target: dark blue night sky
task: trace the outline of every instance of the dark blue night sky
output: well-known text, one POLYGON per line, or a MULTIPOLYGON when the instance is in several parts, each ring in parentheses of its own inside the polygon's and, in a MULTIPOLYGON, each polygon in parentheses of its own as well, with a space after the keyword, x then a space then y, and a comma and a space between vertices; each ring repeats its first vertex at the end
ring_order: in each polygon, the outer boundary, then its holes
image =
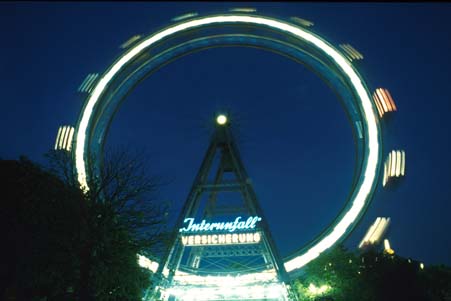
MULTIPOLYGON (((350 43, 364 55, 365 59, 356 63, 359 72, 366 78, 371 90, 382 86, 390 91, 399 110, 384 122, 384 158, 390 149, 406 149, 406 176, 398 187, 388 190, 378 187, 374 199, 362 221, 347 241, 347 246, 354 249, 376 216, 388 216, 393 220, 388 235, 395 252, 430 264, 451 263, 451 245, 450 130, 451 98, 448 90, 451 66, 451 4, 405 3, 401 4, 263 3, 113 3, 12 3, 0 5, 0 26, 2 41, 0 67, 2 98, 0 158, 16 159, 22 154, 38 162, 44 162, 43 154, 52 148, 59 124, 75 124, 84 99, 76 90, 88 73, 102 73, 121 53, 120 45, 135 34, 149 34, 170 24, 173 17, 193 11, 203 14, 225 12, 232 7, 256 7, 259 14, 280 18, 296 16, 315 22, 312 30, 334 44, 350 43)), ((355 159, 352 131, 344 110, 327 85, 303 66, 275 54, 252 48, 215 48, 189 55, 164 67, 142 82, 128 97, 118 112, 110 130, 107 142, 109 146, 130 146, 145 150, 149 157, 149 173, 166 177, 171 183, 161 188, 159 198, 172 201, 171 215, 175 216, 184 201, 207 148, 215 114, 221 110, 230 111, 242 157, 282 255, 286 255, 310 241, 329 224, 343 206, 352 181, 355 159)))

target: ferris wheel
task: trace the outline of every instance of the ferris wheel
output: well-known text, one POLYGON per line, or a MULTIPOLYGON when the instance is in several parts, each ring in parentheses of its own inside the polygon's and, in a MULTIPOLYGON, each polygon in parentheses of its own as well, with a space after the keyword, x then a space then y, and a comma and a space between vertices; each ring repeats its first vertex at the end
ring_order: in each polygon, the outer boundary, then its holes
MULTIPOLYGON (((331 223, 329 227, 308 244, 301 242, 297 251, 283 259, 284 268, 288 274, 295 273, 322 253, 346 238, 359 222, 371 201, 382 174, 382 185, 386 185, 391 177, 400 177, 404 175, 405 165, 405 152, 396 150, 388 152, 387 160, 383 163, 384 143, 381 125, 384 114, 398 110, 388 90, 380 88, 371 93, 368 85, 355 66, 353 62, 364 57, 349 44, 343 44, 337 47, 310 30, 311 22, 295 17, 287 20, 258 15, 254 9, 232 9, 226 13, 203 16, 193 13, 174 18, 172 24, 147 36, 135 36, 122 45, 125 52, 100 75, 90 74, 79 88, 88 95, 79 117, 75 129, 65 128, 60 129, 55 147, 63 148, 65 144, 71 150, 76 170, 78 182, 83 189, 89 190, 88 180, 97 169, 92 168, 90 158, 101 157, 104 141, 115 113, 126 96, 141 80, 169 62, 191 53, 201 51, 208 48, 235 45, 261 48, 286 57, 304 65, 321 78, 335 92, 344 108, 353 129, 356 153, 356 164, 354 168, 354 178, 346 205, 331 223)), ((377 226, 367 236, 367 240, 376 230, 377 226)), ((153 263, 155 271, 159 263, 153 263)))

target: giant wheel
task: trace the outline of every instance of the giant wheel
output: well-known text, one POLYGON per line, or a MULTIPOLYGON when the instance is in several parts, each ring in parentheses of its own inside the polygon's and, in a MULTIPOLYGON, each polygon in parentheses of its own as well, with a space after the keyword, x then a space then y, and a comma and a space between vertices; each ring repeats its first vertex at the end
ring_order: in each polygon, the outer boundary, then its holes
POLYGON ((212 47, 219 47, 233 45, 257 47, 283 55, 303 64, 322 78, 334 91, 343 105, 353 128, 357 157, 352 187, 346 205, 329 227, 313 241, 285 259, 285 268, 289 273, 297 270, 346 237, 357 224, 371 201, 381 167, 381 153, 382 137, 376 107, 372 101, 366 83, 353 66, 350 60, 336 48, 322 38, 302 26, 278 19, 246 13, 235 13, 231 13, 186 19, 163 29, 136 42, 112 64, 97 80, 83 107, 76 126, 73 157, 75 163, 78 181, 83 189, 89 189, 87 179, 94 177, 97 169, 89 159, 94 157, 101 158, 104 140, 115 113, 126 96, 142 79, 169 62, 189 53, 212 47))

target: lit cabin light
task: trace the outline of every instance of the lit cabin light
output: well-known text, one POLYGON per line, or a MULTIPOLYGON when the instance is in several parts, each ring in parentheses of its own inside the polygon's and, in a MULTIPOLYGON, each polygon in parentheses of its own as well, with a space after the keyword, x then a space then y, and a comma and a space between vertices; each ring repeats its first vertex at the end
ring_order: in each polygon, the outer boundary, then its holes
POLYGON ((395 253, 393 249, 391 248, 390 243, 388 239, 385 239, 384 242, 384 252, 385 252, 390 255, 393 255, 395 253))
POLYGON ((137 253, 138 262, 139 266, 140 266, 151 271, 155 273, 157 270, 159 265, 157 262, 153 261, 142 255, 138 254, 137 253))
POLYGON ((361 60, 364 58, 363 55, 352 46, 349 44, 340 44, 339 46, 344 52, 346 56, 350 61, 355 60, 361 60))
POLYGON ((387 184, 390 178, 399 178, 405 175, 405 151, 403 150, 392 150, 388 155, 386 160, 384 164, 383 185, 384 188, 387 184))
POLYGON ((192 13, 188 13, 172 18, 171 21, 179 21, 187 19, 193 17, 197 16, 199 14, 196 12, 190 12, 192 13))
POLYGON ((314 23, 310 21, 297 17, 291 17, 290 19, 296 23, 300 25, 305 27, 309 27, 314 25, 314 23))
POLYGON ((221 114, 222 115, 217 116, 216 121, 219 125, 225 125, 227 122, 227 117, 225 115, 221 114))
POLYGON ((420 269, 422 269, 423 271, 424 267, 424 263, 420 263, 420 269))
POLYGON ((373 99, 377 108, 379 115, 379 117, 382 117, 385 113, 390 112, 397 111, 397 108, 393 99, 391 95, 387 89, 381 88, 377 88, 373 94, 373 99))
POLYGON ((359 248, 363 248, 372 245, 378 244, 386 231, 390 223, 390 218, 381 217, 377 217, 375 221, 370 227, 362 240, 359 245, 359 248))
POLYGON ((257 11, 255 8, 245 7, 241 8, 232 8, 228 10, 231 12, 236 12, 249 13, 253 13, 257 11))
POLYGON ((134 35, 125 42, 122 44, 120 46, 121 49, 125 49, 127 48, 135 42, 139 40, 141 37, 141 35, 134 35))
POLYGON ((70 126, 60 126, 58 130, 54 148, 56 150, 63 150, 70 151, 72 146, 72 141, 74 133, 74 127, 70 126))
POLYGON ((83 93, 89 93, 91 92, 95 82, 99 75, 98 73, 92 73, 88 74, 78 89, 78 92, 83 93))

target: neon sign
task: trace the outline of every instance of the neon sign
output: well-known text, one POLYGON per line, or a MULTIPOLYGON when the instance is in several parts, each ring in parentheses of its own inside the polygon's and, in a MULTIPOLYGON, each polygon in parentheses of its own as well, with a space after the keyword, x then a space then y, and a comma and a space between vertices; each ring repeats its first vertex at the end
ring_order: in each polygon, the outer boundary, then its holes
POLYGON ((238 216, 234 221, 228 222, 212 222, 210 223, 203 219, 200 223, 195 223, 193 218, 185 218, 184 223, 188 225, 178 231, 180 232, 202 232, 223 231, 234 232, 237 230, 248 230, 255 229, 256 223, 263 218, 256 216, 250 216, 246 221, 242 220, 242 216, 238 216))
POLYGON ((180 237, 184 246, 191 246, 214 245, 224 245, 247 244, 258 244, 261 240, 261 236, 260 232, 251 232, 247 233, 235 233, 204 235, 189 235, 180 237))

